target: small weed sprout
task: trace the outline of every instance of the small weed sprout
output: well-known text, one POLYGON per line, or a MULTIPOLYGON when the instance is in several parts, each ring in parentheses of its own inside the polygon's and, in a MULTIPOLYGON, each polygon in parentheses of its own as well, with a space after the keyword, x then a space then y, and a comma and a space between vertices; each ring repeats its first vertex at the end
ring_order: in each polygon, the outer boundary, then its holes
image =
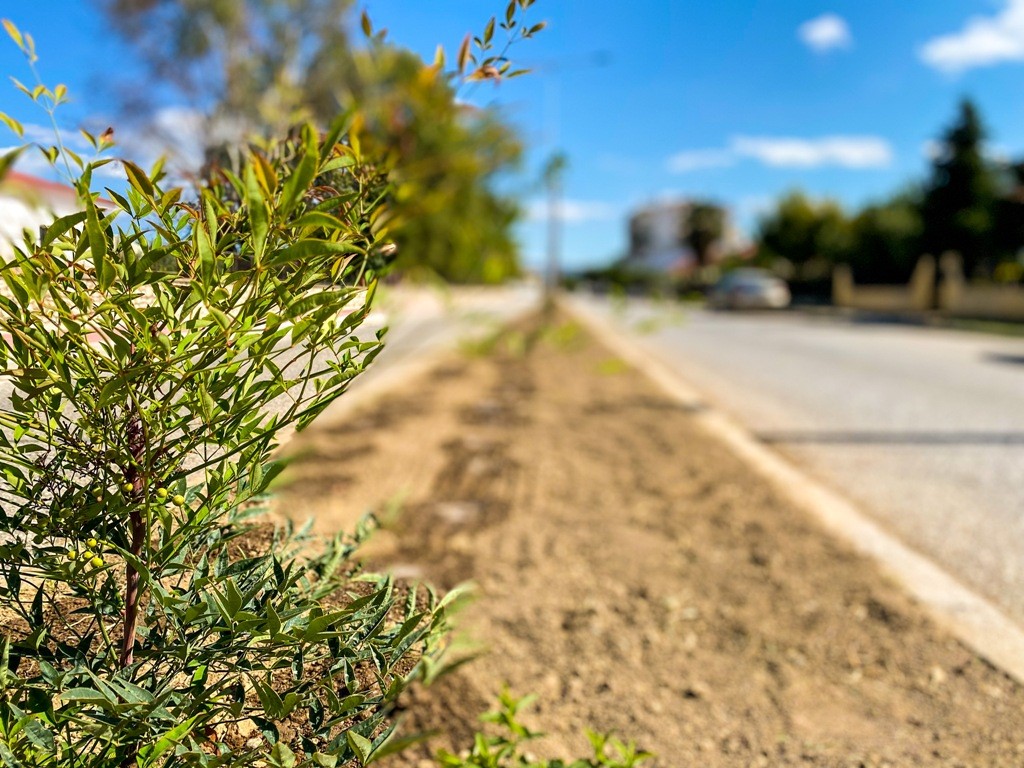
POLYGON ((533 696, 516 699, 506 690, 500 696, 498 710, 486 714, 480 719, 499 728, 496 734, 477 733, 473 745, 468 753, 459 756, 442 750, 437 757, 438 764, 444 768, 635 768, 651 758, 652 754, 638 749, 632 742, 626 743, 606 734, 586 731, 593 750, 592 756, 567 762, 561 759, 547 760, 533 758, 524 749, 524 745, 542 735, 529 729, 518 718, 520 711, 534 700, 533 696))

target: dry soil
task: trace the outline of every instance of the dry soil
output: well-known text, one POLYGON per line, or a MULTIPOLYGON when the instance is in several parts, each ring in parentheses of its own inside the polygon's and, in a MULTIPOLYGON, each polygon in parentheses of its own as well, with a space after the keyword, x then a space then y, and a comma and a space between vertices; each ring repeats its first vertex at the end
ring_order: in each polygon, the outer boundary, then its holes
MULTIPOLYGON (((533 751, 549 756, 585 752, 584 726, 613 731, 658 754, 656 766, 1024 766, 1024 690, 940 629, 870 562, 838 543, 699 428, 690 414, 576 327, 560 319, 552 327, 522 327, 485 349, 454 359, 360 412, 320 422, 293 440, 292 485, 279 497, 279 511, 299 519, 312 515, 323 532, 349 526, 368 508, 395 517, 370 547, 371 564, 448 587, 472 579, 481 597, 462 615, 461 630, 489 652, 408 701, 408 728, 440 729, 430 748, 464 749, 480 714, 506 682, 517 695, 536 691, 541 699, 525 719, 550 735, 533 751)), ((430 754, 421 747, 390 764, 416 766, 430 754)))

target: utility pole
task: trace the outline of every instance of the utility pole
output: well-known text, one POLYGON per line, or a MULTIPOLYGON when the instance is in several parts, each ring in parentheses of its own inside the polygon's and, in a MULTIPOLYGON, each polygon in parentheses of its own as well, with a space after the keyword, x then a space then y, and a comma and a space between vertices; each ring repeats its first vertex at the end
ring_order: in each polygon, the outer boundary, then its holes
POLYGON ((547 80, 546 95, 544 110, 545 143, 550 147, 551 154, 544 168, 543 179, 547 196, 547 229, 546 262, 544 273, 544 308, 548 311, 553 305, 560 278, 563 213, 562 208, 563 181, 568 162, 566 153, 559 149, 561 84, 559 78, 562 70, 606 66, 610 60, 610 55, 605 51, 595 51, 580 59, 565 58, 541 63, 535 70, 551 73, 553 77, 547 80))
POLYGON ((551 307, 558 287, 560 273, 562 213, 561 209, 562 187, 562 178, 567 165, 567 159, 564 153, 556 151, 547 162, 544 172, 544 180, 547 192, 547 260, 544 278, 544 307, 551 307))

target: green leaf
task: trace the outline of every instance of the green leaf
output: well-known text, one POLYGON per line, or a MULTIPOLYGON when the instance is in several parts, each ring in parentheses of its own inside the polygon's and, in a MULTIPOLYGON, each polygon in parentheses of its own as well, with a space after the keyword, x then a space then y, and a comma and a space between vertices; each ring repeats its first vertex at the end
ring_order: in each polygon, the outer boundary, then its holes
POLYGON ((154 203, 154 196, 155 192, 153 184, 147 174, 138 166, 127 160, 121 160, 131 186, 141 193, 147 201, 154 203))
POLYGON ((177 744, 190 733, 196 721, 198 716, 193 716, 177 725, 165 733, 154 744, 147 744, 139 747, 139 762, 143 768, 149 768, 168 750, 177 744))
POLYGON ((107 290, 113 282, 116 273, 107 259, 107 241, 99 217, 97 208, 91 197, 86 199, 86 230, 89 241, 89 246, 98 283, 101 289, 107 290))
POLYGON ((348 744, 357 755, 362 765, 366 765, 373 750, 373 745, 371 741, 357 733, 353 730, 349 730, 346 734, 348 744))
POLYGON ((271 719, 278 719, 284 715, 284 703, 271 684, 256 680, 251 680, 264 711, 271 719))
POLYGON ((193 243, 198 260, 199 274, 204 283, 208 285, 213 283, 216 269, 215 252, 214 244, 206 228, 196 225, 193 229, 193 243))
POLYGON ((248 211, 252 240, 253 253, 255 263, 261 263, 265 248, 269 229, 269 215, 266 202, 254 168, 254 160, 246 166, 244 175, 246 194, 246 206, 248 211))
POLYGON ((8 115, 6 113, 0 112, 0 122, 2 122, 10 128, 19 138, 23 137, 24 130, 21 123, 8 115))
POLYGON ((317 239, 303 239, 272 253, 267 260, 267 265, 278 266, 298 261, 305 262, 317 257, 328 255, 356 253, 365 253, 364 249, 352 243, 328 241, 317 239))
POLYGON ((319 157, 316 136, 312 127, 307 124, 302 128, 303 146, 301 157, 294 170, 283 185, 280 206, 281 212, 284 216, 288 216, 302 200, 316 176, 319 157))
POLYGON ((325 212, 313 211, 304 214, 292 222, 292 226, 297 228, 304 227, 316 227, 325 229, 329 232, 340 231, 346 231, 346 225, 337 217, 325 212))
POLYGON ((0 181, 4 178, 27 147, 19 147, 1 156, 0 159, 0 181))
POLYGON ((61 217, 57 219, 45 228, 45 232, 41 244, 44 248, 50 245, 69 230, 85 221, 88 215, 88 211, 80 211, 61 217))
POLYGON ((29 741, 36 747, 49 751, 54 750, 54 736, 41 722, 38 715, 28 715, 20 719, 19 723, 22 727, 29 741))
POLYGON ((270 757, 270 765, 274 768, 293 768, 296 764, 296 757, 292 750, 283 742, 277 742, 272 750, 270 757))
POLYGON ((396 730, 392 730, 378 745, 373 751, 369 760, 371 763, 389 756, 400 753, 415 744, 420 743, 435 735, 438 732, 420 733, 399 737, 395 735, 396 730))

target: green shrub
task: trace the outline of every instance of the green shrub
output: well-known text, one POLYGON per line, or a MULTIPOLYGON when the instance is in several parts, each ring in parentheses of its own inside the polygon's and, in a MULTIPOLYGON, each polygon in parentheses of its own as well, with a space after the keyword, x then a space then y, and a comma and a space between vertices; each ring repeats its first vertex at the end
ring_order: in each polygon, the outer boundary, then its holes
POLYGON ((500 709, 486 714, 480 719, 499 727, 499 734, 476 733, 472 750, 466 755, 457 755, 443 751, 437 755, 437 763, 444 768, 633 768, 647 761, 653 755, 637 749, 633 743, 624 743, 606 734, 586 731, 593 750, 592 757, 573 760, 569 762, 559 759, 551 760, 535 759, 524 750, 524 745, 542 735, 532 731, 518 720, 518 712, 533 700, 533 696, 516 700, 506 690, 500 697, 500 709))
MULTIPOLYGON (((370 761, 394 748, 388 710, 411 679, 431 672, 444 629, 447 605, 424 588, 398 587, 387 577, 358 573, 350 558, 359 539, 321 542, 287 529, 270 532, 253 518, 280 466, 270 456, 285 430, 304 427, 343 392, 381 349, 380 336, 357 337, 383 266, 379 199, 362 193, 367 167, 358 149, 345 141, 347 122, 341 118, 325 135, 306 125, 281 146, 247 152, 238 173, 225 172, 195 198, 125 161, 126 187, 106 190, 109 205, 90 190, 96 170, 108 160, 87 161, 58 147, 40 147, 51 160, 73 168, 82 207, 21 242, 0 269, 0 382, 9 394, 0 403, 0 762, 8 766, 327 766, 370 761), (343 191, 322 182, 341 173, 349 182, 343 191)), ((41 86, 26 91, 52 113, 64 94, 41 86)), ((8 30, 32 62, 32 40, 9 25, 8 30)), ((107 139, 89 137, 102 150, 107 139)))

